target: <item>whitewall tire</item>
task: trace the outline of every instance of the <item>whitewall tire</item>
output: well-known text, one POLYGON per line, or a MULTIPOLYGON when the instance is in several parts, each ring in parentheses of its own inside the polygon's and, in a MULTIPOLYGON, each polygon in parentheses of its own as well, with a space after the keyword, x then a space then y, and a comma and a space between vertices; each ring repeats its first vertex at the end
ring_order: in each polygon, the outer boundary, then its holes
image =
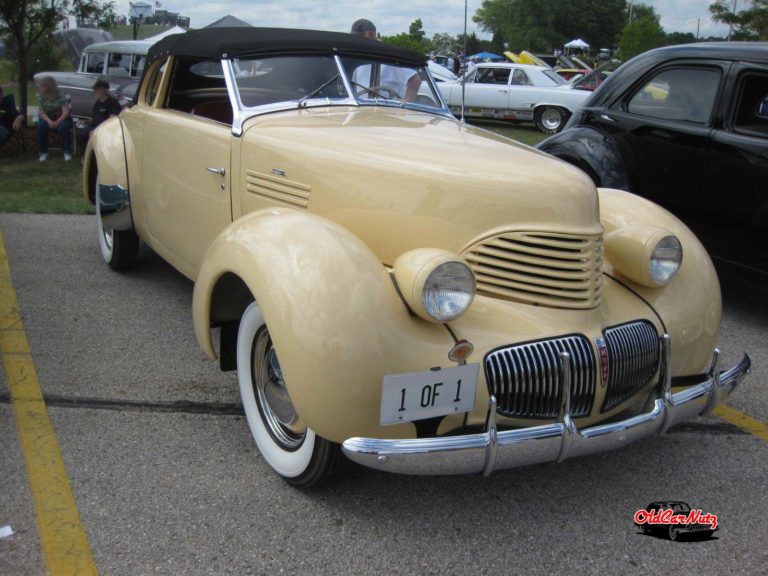
POLYGON ((288 482, 299 487, 308 488, 324 482, 331 478, 337 470, 343 458, 339 446, 318 436, 309 428, 300 429, 293 426, 299 422, 285 387, 277 355, 260 308, 255 302, 248 306, 241 319, 237 339, 237 374, 243 407, 251 433, 266 463, 288 482))
POLYGON ((105 262, 114 270, 123 270, 131 266, 134 262, 138 253, 139 243, 139 238, 133 230, 118 231, 105 227, 101 213, 100 190, 100 183, 98 173, 95 182, 95 194, 94 198, 95 204, 98 236, 100 251, 105 262))

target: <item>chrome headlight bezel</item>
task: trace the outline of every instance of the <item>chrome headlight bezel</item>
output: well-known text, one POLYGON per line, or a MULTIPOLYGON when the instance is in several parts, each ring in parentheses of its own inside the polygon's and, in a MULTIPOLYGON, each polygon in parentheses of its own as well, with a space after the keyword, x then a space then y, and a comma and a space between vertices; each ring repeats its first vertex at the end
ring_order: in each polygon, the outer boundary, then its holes
POLYGON ((416 249, 401 255, 395 262, 393 270, 396 283, 407 306, 417 315, 423 319, 435 323, 446 323, 455 320, 464 314, 472 304, 476 289, 476 280, 470 267, 463 259, 448 251, 436 249, 416 249))

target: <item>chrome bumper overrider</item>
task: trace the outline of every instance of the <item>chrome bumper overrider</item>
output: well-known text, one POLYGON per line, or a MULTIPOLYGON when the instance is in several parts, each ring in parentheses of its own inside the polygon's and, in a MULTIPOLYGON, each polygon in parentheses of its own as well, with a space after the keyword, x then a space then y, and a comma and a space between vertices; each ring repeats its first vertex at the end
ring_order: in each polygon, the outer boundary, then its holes
POLYGON ((397 440, 352 437, 343 443, 343 450, 347 457, 362 465, 394 473, 432 475, 481 473, 487 476, 495 470, 563 460, 574 457, 611 450, 652 435, 665 432, 671 426, 697 416, 709 414, 720 401, 726 398, 749 372, 751 363, 746 354, 737 365, 721 372, 719 368, 719 351, 715 350, 711 369, 705 380, 676 393, 671 392, 670 353, 670 338, 666 334, 660 338, 661 356, 657 397, 650 411, 621 421, 602 424, 579 430, 571 417, 569 392, 572 360, 567 352, 559 353, 564 391, 559 417, 555 423, 519 429, 496 431, 496 398, 490 397, 488 418, 485 433, 432 438, 397 440))

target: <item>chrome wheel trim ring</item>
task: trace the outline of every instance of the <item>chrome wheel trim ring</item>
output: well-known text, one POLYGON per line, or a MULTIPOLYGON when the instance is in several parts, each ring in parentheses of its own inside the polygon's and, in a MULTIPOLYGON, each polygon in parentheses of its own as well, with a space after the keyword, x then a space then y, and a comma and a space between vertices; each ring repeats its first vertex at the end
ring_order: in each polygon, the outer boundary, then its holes
POLYGON ((306 430, 298 432, 290 428, 298 419, 287 391, 274 347, 268 332, 266 328, 262 328, 257 334, 252 346, 251 363, 251 378, 257 405, 266 429, 274 441, 283 449, 287 451, 295 451, 302 445, 306 437, 306 430), (277 396, 282 398, 283 406, 275 406, 277 396))
POLYGON ((542 113, 541 120, 543 126, 548 130, 555 130, 559 128, 562 123, 562 113, 556 108, 548 108, 542 113))
POLYGON ((97 173, 95 184, 95 204, 100 245, 103 257, 108 262, 110 262, 113 254, 114 244, 114 230, 110 228, 105 227, 101 212, 100 187, 100 180, 97 173))

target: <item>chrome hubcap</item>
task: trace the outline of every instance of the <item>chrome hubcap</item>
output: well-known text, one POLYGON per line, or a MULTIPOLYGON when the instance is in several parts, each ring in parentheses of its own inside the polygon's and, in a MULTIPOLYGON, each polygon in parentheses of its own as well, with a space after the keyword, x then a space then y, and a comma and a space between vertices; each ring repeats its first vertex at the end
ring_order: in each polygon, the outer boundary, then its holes
POLYGON ((252 357, 252 379, 257 403, 264 423, 272 438, 282 447, 288 450, 296 450, 303 442, 306 434, 306 430, 297 429, 298 416, 288 393, 278 359, 267 329, 262 329, 256 337, 253 348, 252 357))
POLYGON ((542 125, 549 130, 553 130, 557 129, 560 125, 562 121, 562 115, 558 109, 550 108, 543 112, 542 117, 542 125))

